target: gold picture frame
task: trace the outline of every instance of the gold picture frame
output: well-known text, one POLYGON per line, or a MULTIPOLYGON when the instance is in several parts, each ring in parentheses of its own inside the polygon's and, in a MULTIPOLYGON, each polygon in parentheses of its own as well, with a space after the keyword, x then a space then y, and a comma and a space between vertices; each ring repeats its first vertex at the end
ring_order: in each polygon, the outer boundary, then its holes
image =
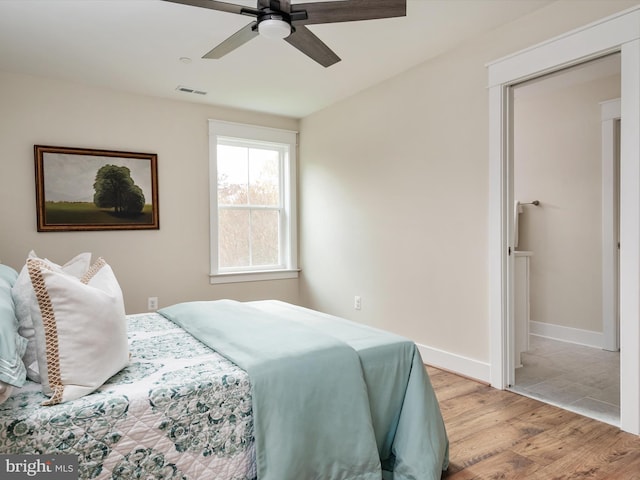
POLYGON ((157 176, 157 154, 105 150, 34 145, 37 217, 38 232, 63 231, 118 230, 159 229, 159 218, 157 176))

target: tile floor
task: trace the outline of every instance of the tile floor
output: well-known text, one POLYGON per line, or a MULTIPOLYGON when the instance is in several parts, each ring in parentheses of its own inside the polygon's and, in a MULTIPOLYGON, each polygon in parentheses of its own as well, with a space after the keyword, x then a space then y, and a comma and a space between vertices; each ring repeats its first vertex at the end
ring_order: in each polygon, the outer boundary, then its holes
POLYGON ((516 384, 510 390, 613 425, 619 426, 620 408, 619 353, 602 350, 531 335, 530 340, 530 350, 522 354, 523 367, 516 369, 516 384))

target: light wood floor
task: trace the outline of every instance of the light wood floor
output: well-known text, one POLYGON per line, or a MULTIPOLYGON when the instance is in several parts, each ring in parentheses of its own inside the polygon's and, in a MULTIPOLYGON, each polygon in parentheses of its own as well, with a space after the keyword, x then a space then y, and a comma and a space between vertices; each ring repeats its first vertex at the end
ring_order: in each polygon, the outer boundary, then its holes
POLYGON ((441 479, 451 480, 518 479, 536 480, 577 479, 640 480, 640 437, 623 432, 612 426, 511 392, 497 390, 485 385, 431 367, 427 368, 440 404, 450 442, 450 466, 441 479))

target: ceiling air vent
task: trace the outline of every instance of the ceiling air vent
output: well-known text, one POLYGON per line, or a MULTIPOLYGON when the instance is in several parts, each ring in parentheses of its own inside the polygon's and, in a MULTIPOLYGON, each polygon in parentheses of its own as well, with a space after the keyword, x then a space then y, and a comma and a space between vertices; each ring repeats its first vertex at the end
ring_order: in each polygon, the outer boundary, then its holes
POLYGON ((200 90, 195 89, 190 87, 182 86, 181 87, 180 85, 176 87, 176 90, 181 92, 194 94, 201 95, 205 95, 208 93, 207 92, 200 90))

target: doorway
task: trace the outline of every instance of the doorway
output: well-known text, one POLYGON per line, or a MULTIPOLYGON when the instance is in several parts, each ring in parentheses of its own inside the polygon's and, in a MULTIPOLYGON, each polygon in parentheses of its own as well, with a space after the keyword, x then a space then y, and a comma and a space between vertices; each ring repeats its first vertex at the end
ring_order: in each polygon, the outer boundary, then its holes
MULTIPOLYGON (((605 342, 605 321, 614 320, 605 309, 605 293, 617 291, 617 279, 605 274, 605 227, 617 217, 617 203, 603 202, 617 191, 609 163, 603 161, 601 104, 620 96, 620 54, 616 53, 515 85, 511 89, 512 99, 514 224, 513 231, 515 303, 514 314, 511 319, 516 331, 531 332, 523 346, 513 345, 515 373, 511 390, 615 425, 619 425, 619 353, 605 342), (524 316, 518 300, 524 287, 530 289, 523 298, 528 299, 528 311, 524 316), (524 279, 520 264, 525 253, 527 265, 524 279)), ((618 305, 607 305, 607 310, 618 305)))
POLYGON ((491 384, 497 388, 505 389, 514 379, 510 377, 509 338, 513 333, 509 326, 509 319, 512 314, 512 292, 507 281, 512 275, 513 264, 508 253, 512 221, 508 215, 513 195, 509 188, 509 179, 513 172, 509 162, 513 146, 511 134, 508 128, 511 111, 510 88, 515 84, 616 52, 621 52, 621 131, 620 240, 620 429, 640 435, 640 259, 640 138, 637 133, 640 129, 640 60, 640 7, 635 7, 488 64, 489 102, 489 154, 490 158, 489 239, 490 284, 489 297, 491 332, 491 384))

